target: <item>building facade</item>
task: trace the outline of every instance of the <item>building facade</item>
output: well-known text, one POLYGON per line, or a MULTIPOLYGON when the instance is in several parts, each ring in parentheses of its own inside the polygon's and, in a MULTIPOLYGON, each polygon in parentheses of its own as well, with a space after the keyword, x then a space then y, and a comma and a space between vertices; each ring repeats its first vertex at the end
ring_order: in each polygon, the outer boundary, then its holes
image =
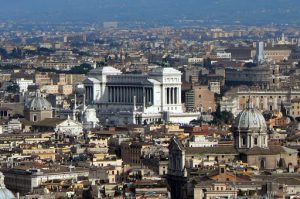
POLYGON ((163 120, 166 122, 183 123, 189 123, 191 120, 196 119, 200 116, 200 112, 184 113, 182 109, 181 98, 181 72, 172 68, 156 68, 152 70, 147 74, 123 74, 120 70, 107 66, 94 69, 89 73, 89 77, 84 81, 86 101, 90 105, 94 105, 100 118, 101 122, 116 124, 145 124, 154 123, 163 120))

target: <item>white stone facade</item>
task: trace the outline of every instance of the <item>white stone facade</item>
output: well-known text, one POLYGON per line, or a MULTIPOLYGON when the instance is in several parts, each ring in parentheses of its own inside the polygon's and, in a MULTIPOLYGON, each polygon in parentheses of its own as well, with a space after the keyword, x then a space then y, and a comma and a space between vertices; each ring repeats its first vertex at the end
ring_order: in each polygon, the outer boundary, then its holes
POLYGON ((200 113, 183 113, 181 101, 181 72, 172 68, 156 68, 152 70, 147 74, 122 74, 122 72, 112 67, 107 66, 95 69, 91 71, 88 78, 84 81, 87 103, 96 107, 99 118, 102 122, 118 124, 139 124, 156 122, 162 119, 168 122, 181 123, 189 123, 191 120, 196 119, 200 116, 200 113))
POLYGON ((76 121, 72 120, 69 118, 67 118, 67 119, 56 126, 55 131, 55 132, 59 132, 58 133, 70 136, 77 136, 83 132, 83 128, 82 124, 76 121))
POLYGON ((18 78, 17 80, 16 78, 16 83, 19 87, 20 88, 20 92, 26 92, 28 90, 28 86, 33 85, 34 85, 36 84, 32 81, 34 80, 29 80, 22 78, 18 78))
POLYGON ((192 137, 192 140, 190 140, 188 146, 191 147, 213 147, 217 145, 219 143, 216 141, 212 141, 208 139, 203 135, 196 135, 192 137))

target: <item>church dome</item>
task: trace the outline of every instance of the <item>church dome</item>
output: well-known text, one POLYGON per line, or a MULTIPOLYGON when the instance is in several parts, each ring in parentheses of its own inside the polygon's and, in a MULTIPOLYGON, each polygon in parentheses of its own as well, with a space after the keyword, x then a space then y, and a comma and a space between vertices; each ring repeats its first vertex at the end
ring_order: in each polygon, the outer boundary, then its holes
POLYGON ((234 128, 236 128, 239 130, 257 130, 266 131, 267 129, 267 127, 265 119, 261 113, 261 112, 254 108, 252 103, 248 102, 246 108, 238 114, 238 115, 235 120, 234 124, 234 128))
POLYGON ((52 106, 46 99, 41 96, 39 91, 37 91, 37 93, 35 97, 29 101, 26 107, 27 107, 27 109, 35 111, 50 110, 52 110, 52 106))
POLYGON ((4 180, 4 176, 2 172, 0 172, 0 198, 3 199, 1 198, 6 199, 15 199, 15 197, 13 193, 8 189, 5 187, 4 180))

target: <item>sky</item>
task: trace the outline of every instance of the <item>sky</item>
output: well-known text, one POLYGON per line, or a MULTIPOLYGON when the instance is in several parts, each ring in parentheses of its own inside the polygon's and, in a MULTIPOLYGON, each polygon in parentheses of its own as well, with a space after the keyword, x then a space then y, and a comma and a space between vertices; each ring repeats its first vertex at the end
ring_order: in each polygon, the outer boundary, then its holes
POLYGON ((221 21, 228 24, 235 23, 239 21, 243 24, 271 24, 269 23, 283 24, 300 23, 300 0, 0 0, 0 22, 12 20, 22 23, 30 21, 35 22, 47 22, 52 23, 69 22, 100 23, 104 21, 118 21, 122 22, 135 21, 142 21, 150 23, 160 23, 164 24, 173 23, 181 19, 192 20, 202 20, 211 23, 217 23, 221 21))

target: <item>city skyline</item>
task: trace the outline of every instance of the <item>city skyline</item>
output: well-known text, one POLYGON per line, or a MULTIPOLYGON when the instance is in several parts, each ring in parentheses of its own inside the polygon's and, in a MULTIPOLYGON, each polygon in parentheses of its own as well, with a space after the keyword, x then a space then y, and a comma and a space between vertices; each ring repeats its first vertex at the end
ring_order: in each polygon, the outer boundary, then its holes
POLYGON ((296 0, 266 0, 262 1, 256 0, 252 1, 242 0, 215 0, 211 1, 205 0, 189 0, 185 1, 177 0, 154 0, 150 1, 144 0, 139 1, 135 0, 89 0, 88 2, 81 0, 64 0, 60 1, 56 0, 51 1, 47 0, 43 1, 33 0, 19 1, 15 0, 11 1, 5 1, 1 0, 0 16, 0 20, 4 22, 9 21, 14 21, 18 23, 26 23, 30 22, 37 23, 64 23, 68 22, 77 23, 101 23, 105 21, 118 21, 123 23, 128 22, 134 23, 137 22, 143 22, 147 25, 178 25, 185 20, 193 20, 202 24, 243 24, 247 25, 282 24, 299 24, 300 6, 296 0))

